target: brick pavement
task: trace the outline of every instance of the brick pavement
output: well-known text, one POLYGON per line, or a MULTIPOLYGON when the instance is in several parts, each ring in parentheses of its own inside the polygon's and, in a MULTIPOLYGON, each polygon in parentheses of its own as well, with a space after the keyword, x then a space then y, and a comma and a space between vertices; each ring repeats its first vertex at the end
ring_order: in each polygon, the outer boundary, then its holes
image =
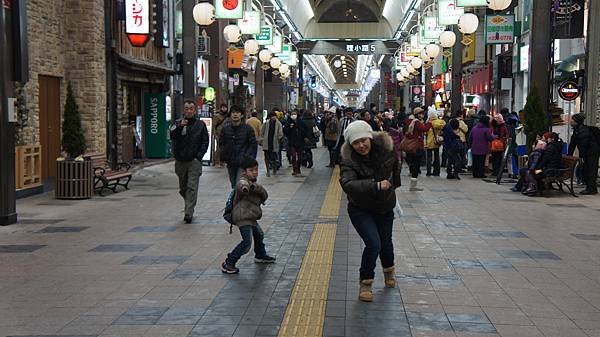
MULTIPOLYGON (((278 263, 271 266, 255 265, 249 256, 240 261, 241 275, 223 276, 218 267, 228 250, 239 241, 239 234, 230 235, 220 215, 228 190, 225 170, 207 169, 201 180, 199 205, 193 225, 181 224, 182 205, 170 163, 140 170, 128 191, 86 201, 59 201, 43 196, 18 201, 21 223, 0 230, 0 336, 72 335, 81 336, 276 336, 327 188, 330 171, 322 168, 324 157, 306 179, 284 176, 268 179, 261 177, 272 197, 265 208, 264 225, 268 250, 278 256, 278 263)), ((338 223, 323 336, 600 336, 600 230, 598 226, 600 199, 591 197, 526 198, 508 191, 509 185, 500 186, 466 178, 459 182, 423 176, 424 192, 408 193, 405 186, 398 192, 405 215, 396 221, 394 236, 399 287, 384 290, 380 268, 377 275, 374 304, 357 302, 361 242, 349 222, 343 201, 338 223)))

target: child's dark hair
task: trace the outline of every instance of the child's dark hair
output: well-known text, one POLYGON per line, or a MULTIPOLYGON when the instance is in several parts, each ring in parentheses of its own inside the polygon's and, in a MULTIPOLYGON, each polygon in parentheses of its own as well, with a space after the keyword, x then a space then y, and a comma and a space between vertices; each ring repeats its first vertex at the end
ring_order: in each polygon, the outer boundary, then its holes
POLYGON ((254 167, 258 167, 258 161, 251 157, 245 157, 242 161, 240 165, 240 167, 244 170, 249 169, 254 167))
POLYGON ((460 124, 458 120, 457 119, 453 119, 449 121, 450 125, 450 126, 452 130, 457 130, 459 128, 460 124))

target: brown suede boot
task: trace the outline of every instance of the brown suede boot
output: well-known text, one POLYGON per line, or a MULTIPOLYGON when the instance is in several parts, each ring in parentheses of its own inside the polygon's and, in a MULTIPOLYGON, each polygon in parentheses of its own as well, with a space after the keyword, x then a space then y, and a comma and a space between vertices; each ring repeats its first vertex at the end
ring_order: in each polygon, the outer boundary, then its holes
POLYGON ((362 280, 360 283, 359 296, 359 300, 363 301, 364 302, 372 302, 373 300, 372 285, 374 281, 374 279, 365 279, 367 280, 362 280))
POLYGON ((396 286, 395 273, 395 269, 392 265, 392 267, 386 268, 383 269, 385 282, 386 287, 393 288, 397 287, 396 286))

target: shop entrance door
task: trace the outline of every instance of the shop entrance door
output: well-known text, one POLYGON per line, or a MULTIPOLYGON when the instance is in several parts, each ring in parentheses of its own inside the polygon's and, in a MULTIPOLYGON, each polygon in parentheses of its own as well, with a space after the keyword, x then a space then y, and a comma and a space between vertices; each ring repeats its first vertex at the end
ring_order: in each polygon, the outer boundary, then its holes
POLYGON ((61 135, 60 124, 60 78, 39 75, 39 108, 40 142, 42 149, 42 179, 44 180, 55 177, 56 173, 56 159, 60 154, 60 139, 61 135))

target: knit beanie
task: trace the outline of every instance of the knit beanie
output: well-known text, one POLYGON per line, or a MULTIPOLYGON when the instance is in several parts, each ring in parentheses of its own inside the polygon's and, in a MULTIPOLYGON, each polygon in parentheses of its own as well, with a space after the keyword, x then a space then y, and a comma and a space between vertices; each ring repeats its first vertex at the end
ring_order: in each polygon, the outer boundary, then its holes
POLYGON ((585 123, 585 115, 581 113, 580 113, 573 115, 572 118, 576 123, 581 125, 585 123))
POLYGON ((371 126, 365 121, 359 120, 360 121, 355 121, 349 124, 344 132, 344 136, 347 142, 351 144, 357 140, 364 138, 368 138, 373 139, 373 131, 371 126))

